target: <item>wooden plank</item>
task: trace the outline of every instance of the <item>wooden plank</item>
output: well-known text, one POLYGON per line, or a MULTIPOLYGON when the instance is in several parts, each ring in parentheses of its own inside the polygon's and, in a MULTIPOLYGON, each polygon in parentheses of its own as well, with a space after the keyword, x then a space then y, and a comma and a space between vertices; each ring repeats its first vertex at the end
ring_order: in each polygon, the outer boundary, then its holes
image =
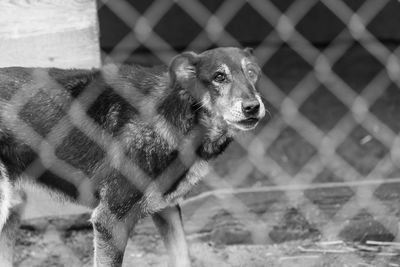
POLYGON ((97 10, 95 0, 2 0, 0 3, 0 67, 13 66, 40 67, 81 68, 91 68, 100 66, 100 52, 98 34, 97 10))

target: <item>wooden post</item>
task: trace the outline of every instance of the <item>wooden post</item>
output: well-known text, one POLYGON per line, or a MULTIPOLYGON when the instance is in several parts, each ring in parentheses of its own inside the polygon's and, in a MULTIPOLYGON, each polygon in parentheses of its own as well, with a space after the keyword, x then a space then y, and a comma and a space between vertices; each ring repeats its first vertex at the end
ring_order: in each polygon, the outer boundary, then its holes
POLYGON ((0 0, 0 67, 16 66, 35 67, 83 68, 91 68, 100 66, 100 59, 99 36, 96 4, 95 0, 0 0))

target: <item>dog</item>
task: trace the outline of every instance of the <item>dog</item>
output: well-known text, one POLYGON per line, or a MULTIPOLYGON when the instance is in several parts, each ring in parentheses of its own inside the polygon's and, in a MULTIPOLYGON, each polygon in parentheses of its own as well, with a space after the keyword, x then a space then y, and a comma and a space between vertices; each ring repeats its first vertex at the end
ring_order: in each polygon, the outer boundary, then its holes
POLYGON ((0 69, 0 263, 2 267, 12 266, 14 239, 25 200, 23 186, 40 186, 61 200, 74 202, 94 209, 91 216, 94 233, 94 266, 121 266, 129 234, 137 221, 146 216, 151 216, 160 233, 167 248, 170 266, 190 266, 189 252, 184 233, 179 202, 207 172, 210 161, 222 153, 237 133, 254 129, 265 114, 266 110, 256 86, 261 72, 250 48, 243 49, 228 47, 208 50, 202 53, 185 52, 176 56, 168 66, 146 67, 133 65, 127 66, 106 65, 100 69, 90 70, 69 70, 13 67, 0 69))

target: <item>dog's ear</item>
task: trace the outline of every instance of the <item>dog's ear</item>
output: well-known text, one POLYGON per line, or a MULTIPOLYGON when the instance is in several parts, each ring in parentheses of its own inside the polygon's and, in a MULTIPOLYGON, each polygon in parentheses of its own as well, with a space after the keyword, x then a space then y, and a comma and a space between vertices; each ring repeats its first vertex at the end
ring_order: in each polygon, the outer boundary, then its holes
POLYGON ((174 58, 172 60, 169 67, 169 72, 172 84, 174 85, 178 84, 184 88, 186 88, 190 86, 194 80, 196 76, 197 71, 196 65, 199 59, 199 55, 193 52, 185 52, 178 55, 174 58))

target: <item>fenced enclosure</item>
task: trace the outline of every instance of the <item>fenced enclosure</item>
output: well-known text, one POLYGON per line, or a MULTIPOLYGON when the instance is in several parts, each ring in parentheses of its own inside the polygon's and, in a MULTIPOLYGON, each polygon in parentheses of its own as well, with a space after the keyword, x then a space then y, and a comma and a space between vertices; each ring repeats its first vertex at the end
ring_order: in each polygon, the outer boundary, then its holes
MULTIPOLYGON (((329 0, 267 1, 200 1, 192 0, 172 1, 166 0, 144 1, 105 0, 98 2, 103 62, 118 64, 135 62, 150 65, 158 63, 168 64, 173 56, 184 50, 200 51, 217 46, 252 46, 263 72, 258 87, 270 112, 270 118, 262 123, 254 132, 239 137, 215 163, 209 174, 183 202, 184 222, 187 231, 193 238, 223 244, 282 244, 276 248, 256 251, 246 247, 248 253, 225 249, 202 252, 196 247, 195 255, 198 266, 284 266, 400 266, 399 235, 400 195, 400 102, 399 21, 400 3, 394 0, 334 1, 329 0), (373 241, 387 242, 368 246, 373 241)), ((79 251, 79 242, 87 244, 80 231, 68 228, 71 232, 62 238, 85 264, 91 260, 84 256, 88 249, 79 251)), ((163 263, 154 255, 150 257, 131 251, 140 251, 141 242, 139 238, 126 256, 126 261, 157 265, 163 263)), ((146 224, 137 231, 151 232, 146 224)), ((21 265, 27 260, 21 257, 21 265)))

